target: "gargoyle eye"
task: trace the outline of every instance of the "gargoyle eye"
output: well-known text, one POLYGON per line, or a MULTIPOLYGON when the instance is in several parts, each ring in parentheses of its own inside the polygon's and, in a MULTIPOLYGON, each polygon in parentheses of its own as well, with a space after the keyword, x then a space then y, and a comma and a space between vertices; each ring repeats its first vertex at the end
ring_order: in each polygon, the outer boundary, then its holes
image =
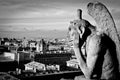
POLYGON ((71 31, 71 28, 69 26, 68 30, 71 31))
POLYGON ((76 23, 73 24, 76 25, 76 23))

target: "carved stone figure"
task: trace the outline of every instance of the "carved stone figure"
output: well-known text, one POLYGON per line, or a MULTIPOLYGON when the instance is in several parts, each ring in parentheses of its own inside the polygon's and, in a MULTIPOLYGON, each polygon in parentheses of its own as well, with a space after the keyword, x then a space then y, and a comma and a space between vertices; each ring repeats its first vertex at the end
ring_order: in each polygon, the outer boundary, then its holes
POLYGON ((88 14, 92 16, 94 18, 98 25, 96 27, 92 25, 86 20, 82 19, 82 12, 79 8, 78 13, 78 19, 70 22, 69 31, 70 38, 73 42, 73 47, 75 54, 80 66, 81 70, 82 71, 84 75, 83 76, 79 76, 75 77, 75 80, 101 80, 118 80, 119 69, 119 62, 117 56, 119 56, 118 51, 119 53, 119 49, 120 51, 118 44, 119 44, 119 40, 116 28, 113 20, 108 10, 102 3, 98 2, 93 2, 89 3, 87 7, 88 7, 88 14))
MULTIPOLYGON (((99 2, 92 2, 87 5, 88 13, 91 17, 93 17, 97 24, 97 26, 96 26, 99 31, 104 33, 110 37, 115 43, 116 46, 117 56, 119 60, 119 65, 120 65, 120 40, 119 33, 117 31, 117 27, 116 29, 115 23, 109 11, 104 4, 103 4, 99 2)), ((120 70, 120 66, 119 66, 119 70, 120 70)))

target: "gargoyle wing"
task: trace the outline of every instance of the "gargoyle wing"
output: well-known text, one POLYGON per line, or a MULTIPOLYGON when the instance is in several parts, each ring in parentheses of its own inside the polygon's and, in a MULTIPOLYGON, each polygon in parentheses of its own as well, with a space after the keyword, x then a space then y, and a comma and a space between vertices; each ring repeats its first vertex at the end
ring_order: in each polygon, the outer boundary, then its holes
MULTIPOLYGON (((119 66, 120 64, 120 40, 119 35, 117 31, 117 29, 115 25, 115 23, 112 16, 111 15, 109 11, 104 4, 103 4, 99 2, 90 2, 90 4, 89 2, 87 6, 88 12, 88 13, 93 19, 94 17, 95 22, 96 20, 97 26, 96 26, 98 30, 99 31, 100 31, 104 33, 110 37, 115 43, 116 45, 117 56, 119 61, 119 66)), ((119 68, 120 70, 120 65, 119 68)))

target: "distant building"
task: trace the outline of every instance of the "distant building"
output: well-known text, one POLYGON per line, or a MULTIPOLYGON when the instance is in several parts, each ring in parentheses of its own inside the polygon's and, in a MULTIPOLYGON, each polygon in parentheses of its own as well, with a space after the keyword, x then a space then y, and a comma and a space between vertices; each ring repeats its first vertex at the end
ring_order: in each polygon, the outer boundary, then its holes
POLYGON ((41 39, 38 43, 37 41, 36 48, 36 52, 40 52, 45 53, 48 49, 48 43, 45 42, 44 39, 41 39))
POLYGON ((54 45, 50 45, 49 48, 49 50, 60 50, 61 47, 59 46, 54 45))
POLYGON ((4 52, 4 53, 0 55, 0 62, 4 62, 15 61, 15 54, 13 53, 8 52, 4 52))
POLYGON ((1 41, 1 45, 4 45, 5 43, 4 39, 2 37, 1 41))
POLYGON ((8 52, 4 52, 4 57, 6 57, 14 61, 16 56, 15 53, 8 52))
POLYGON ((22 47, 27 47, 28 43, 27 39, 24 37, 24 40, 22 42, 22 47))
POLYGON ((24 51, 18 51, 17 54, 17 60, 20 61, 27 61, 31 60, 30 52, 24 51))
POLYGON ((57 52, 56 53, 52 52, 50 53, 46 54, 48 53, 42 54, 36 54, 34 60, 41 63, 48 64, 53 64, 66 65, 66 61, 70 60, 70 59, 72 55, 69 53, 64 53, 66 52, 61 53, 57 52))
POLYGON ((36 45, 36 52, 40 52, 40 41, 38 41, 36 45))
POLYGON ((35 41, 31 41, 29 42, 30 48, 34 48, 33 47, 35 48, 36 47, 36 43, 38 42, 35 41))
POLYGON ((38 71, 42 71, 46 70, 45 66, 46 65, 38 62, 32 61, 32 62, 25 64, 25 70, 31 70, 35 72, 38 70, 38 71))
POLYGON ((53 64, 55 65, 48 65, 46 66, 46 70, 51 70, 56 71, 60 71, 60 65, 53 64))
POLYGON ((9 46, 10 44, 10 42, 8 41, 4 43, 4 45, 9 46))
POLYGON ((68 61, 66 61, 68 67, 70 67, 74 68, 79 69, 79 64, 77 60, 78 59, 72 59, 68 61))
POLYGON ((43 38, 40 42, 40 52, 41 50, 44 54, 45 50, 46 52, 45 47, 46 44, 43 38))

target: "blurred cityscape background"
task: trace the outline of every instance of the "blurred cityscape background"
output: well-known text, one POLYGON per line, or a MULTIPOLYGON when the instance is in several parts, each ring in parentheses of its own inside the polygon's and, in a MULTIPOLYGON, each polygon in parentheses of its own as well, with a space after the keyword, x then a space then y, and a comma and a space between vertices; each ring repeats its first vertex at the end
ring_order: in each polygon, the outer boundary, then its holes
MULTIPOLYGON (((72 79, 75 75, 73 75, 73 73, 75 74, 80 73, 80 69, 72 48, 73 46, 69 39, 67 37, 64 39, 57 39, 59 38, 51 39, 27 39, 24 37, 23 39, 9 38, 0 38, 0 71, 3 72, 4 72, 15 77, 16 78, 23 80, 34 78, 39 78, 37 79, 44 77, 42 76, 46 76, 42 79, 46 79, 46 77, 51 75, 51 76, 60 75, 67 74, 65 75, 71 74, 72 76, 71 75, 72 79)), ((59 79, 63 77, 64 76, 59 76, 61 77, 56 77, 59 79)), ((1 74, 3 74, 2 72, 1 74)))

